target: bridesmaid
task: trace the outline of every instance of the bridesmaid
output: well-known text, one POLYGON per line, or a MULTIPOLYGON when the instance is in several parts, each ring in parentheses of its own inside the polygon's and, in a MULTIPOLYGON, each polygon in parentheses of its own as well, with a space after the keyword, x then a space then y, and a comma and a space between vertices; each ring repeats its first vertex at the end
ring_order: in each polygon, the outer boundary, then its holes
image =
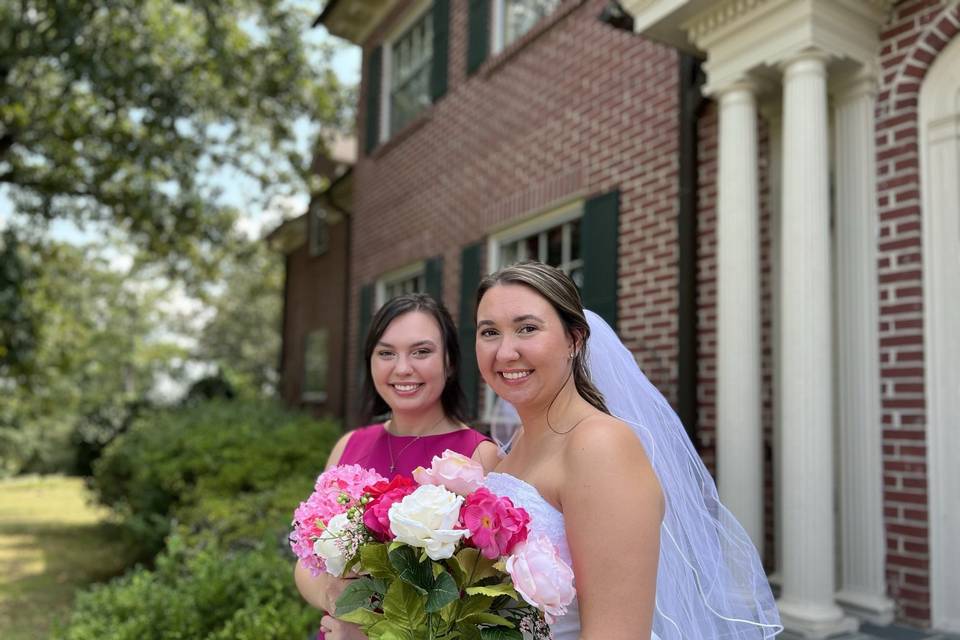
MULTIPOLYGON (((377 416, 388 414, 390 419, 359 428, 344 435, 331 451, 326 468, 341 464, 356 464, 375 470, 388 479, 397 474, 409 476, 417 466, 429 467, 433 457, 449 449, 478 460, 487 468, 494 466, 498 458, 496 445, 480 433, 465 424, 465 398, 458 381, 460 355, 456 329, 448 311, 430 296, 423 294, 408 294, 390 300, 375 315, 366 339, 363 353, 367 368, 362 391, 364 423, 369 423, 377 416)), ((302 596, 311 605, 327 612, 334 611, 336 599, 350 581, 323 574, 314 576, 298 562, 295 569, 295 582, 302 596)), ((320 638, 328 640, 363 640, 367 637, 356 626, 327 615, 322 618, 320 638)))

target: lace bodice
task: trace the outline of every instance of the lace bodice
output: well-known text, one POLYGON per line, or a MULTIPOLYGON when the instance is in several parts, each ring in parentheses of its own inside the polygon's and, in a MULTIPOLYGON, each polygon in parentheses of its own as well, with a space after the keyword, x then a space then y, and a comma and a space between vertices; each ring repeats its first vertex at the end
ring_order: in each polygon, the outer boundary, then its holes
MULTIPOLYGON (((531 517, 530 529, 532 533, 545 535, 556 545, 562 558, 572 566, 569 548, 567 541, 563 514, 543 498, 535 487, 520 479, 504 473, 491 472, 486 477, 484 484, 493 493, 510 498, 514 505, 525 509, 531 517)), ((553 640, 574 640, 579 637, 580 623, 578 604, 576 598, 568 608, 567 614, 557 619, 551 627, 553 640)))

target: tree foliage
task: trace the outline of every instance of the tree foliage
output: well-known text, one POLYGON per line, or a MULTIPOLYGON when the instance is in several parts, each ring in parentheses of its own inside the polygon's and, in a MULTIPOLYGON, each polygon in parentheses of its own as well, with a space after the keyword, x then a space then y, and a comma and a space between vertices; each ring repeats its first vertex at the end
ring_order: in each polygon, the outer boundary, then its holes
POLYGON ((161 372, 174 371, 185 350, 156 333, 163 320, 157 304, 164 291, 128 277, 128 273, 111 267, 94 249, 59 243, 40 244, 26 249, 21 242, 18 253, 34 276, 22 282, 20 306, 32 320, 35 331, 28 367, 9 367, 0 376, 4 396, 0 408, 0 472, 72 470, 79 464, 81 472, 108 441, 128 427, 132 419, 148 404, 149 394, 161 372))
POLYGON ((232 214, 221 197, 223 183, 247 177, 263 188, 259 205, 278 194, 304 190, 309 164, 308 152, 294 144, 296 123, 311 122, 315 128, 342 129, 348 121, 349 96, 329 67, 330 50, 306 45, 304 37, 316 6, 291 0, 12 0, 0 3, 0 186, 7 185, 19 214, 34 223, 65 219, 82 225, 94 222, 119 234, 151 260, 161 261, 170 273, 204 278, 216 264, 216 251, 231 229, 232 214))

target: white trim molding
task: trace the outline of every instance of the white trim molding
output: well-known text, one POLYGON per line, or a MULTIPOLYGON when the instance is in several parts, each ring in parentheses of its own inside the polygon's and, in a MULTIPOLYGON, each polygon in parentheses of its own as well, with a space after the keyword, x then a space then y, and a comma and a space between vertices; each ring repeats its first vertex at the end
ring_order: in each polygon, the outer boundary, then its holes
POLYGON ((923 232, 923 252, 925 371, 927 408, 927 437, 932 625, 939 630, 960 632, 960 556, 956 549, 960 534, 960 467, 957 463, 957 453, 960 449, 960 345, 960 278, 960 186, 956 177, 960 174, 960 38, 955 38, 932 64, 922 86, 919 103, 923 232))

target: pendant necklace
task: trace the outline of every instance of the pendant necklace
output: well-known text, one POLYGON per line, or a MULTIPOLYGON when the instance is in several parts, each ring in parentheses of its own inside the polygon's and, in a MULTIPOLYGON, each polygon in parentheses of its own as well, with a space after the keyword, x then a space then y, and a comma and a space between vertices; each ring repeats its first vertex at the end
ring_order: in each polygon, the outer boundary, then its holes
MULTIPOLYGON (((427 430, 416 436, 408 443, 395 455, 398 460, 407 449, 423 437, 430 434, 438 425, 446 419, 446 415, 444 415, 427 430)), ((391 443, 390 435, 392 435, 385 425, 385 429, 388 435, 387 442, 386 442, 390 461, 389 472, 391 476, 395 473, 396 463, 391 443)))

